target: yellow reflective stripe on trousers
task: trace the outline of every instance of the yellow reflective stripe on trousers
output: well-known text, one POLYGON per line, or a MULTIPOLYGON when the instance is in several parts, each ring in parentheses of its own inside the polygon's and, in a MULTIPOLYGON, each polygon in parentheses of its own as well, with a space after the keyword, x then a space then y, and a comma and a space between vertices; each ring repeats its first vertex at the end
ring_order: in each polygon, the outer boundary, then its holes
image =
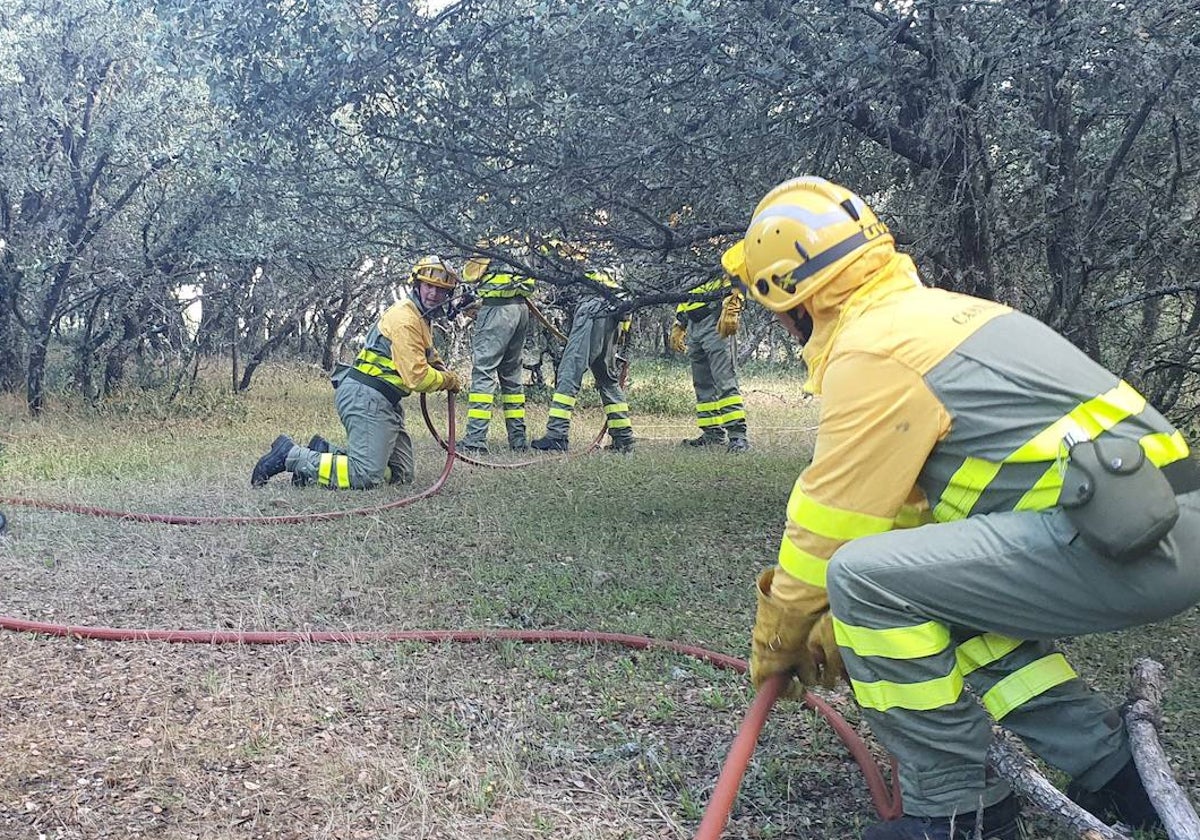
POLYGON ((1081 430, 1090 437, 1094 437, 1112 428, 1120 422, 1143 411, 1146 404, 1144 398, 1123 379, 1114 388, 1083 403, 1041 431, 999 463, 977 458, 968 457, 951 478, 934 511, 937 521, 946 521, 963 518, 969 514, 1004 464, 1047 462, 1056 461, 1061 440, 1068 431, 1081 430))
POLYGON ((604 410, 606 414, 623 413, 627 413, 630 409, 628 403, 616 403, 614 404, 609 404, 604 406, 604 410))
POLYGON ((786 534, 782 539, 778 557, 778 563, 787 573, 800 580, 823 589, 826 588, 826 583, 828 560, 805 551, 796 546, 786 534))
POLYGON ((526 397, 522 392, 515 394, 502 394, 502 402, 504 406, 503 415, 506 419, 521 419, 525 417, 525 409, 526 397))
POLYGON ((929 621, 918 625, 880 629, 851 625, 843 622, 835 616, 833 622, 835 637, 839 645, 850 648, 858 656, 874 656, 905 660, 931 656, 946 650, 950 643, 950 633, 947 626, 935 621, 929 621))
POLYGON ((962 642, 956 649, 956 657, 960 670, 964 676, 968 675, 981 668, 994 663, 1018 648, 1024 641, 994 633, 984 633, 962 642))
POLYGON ((734 395, 720 400, 702 403, 697 403, 696 408, 697 412, 710 411, 717 411, 731 406, 744 404, 743 398, 739 395, 734 395))
POLYGON ((330 453, 323 453, 320 457, 318 467, 318 485, 329 486, 345 489, 350 487, 349 468, 348 456, 330 453))
POLYGON ((898 683, 889 681, 863 682, 851 679, 851 684, 856 698, 862 707, 883 711, 896 708, 917 711, 927 711, 954 704, 962 694, 964 682, 961 672, 956 667, 946 676, 914 683, 898 683))
POLYGON ((568 407, 574 407, 577 402, 577 398, 556 392, 553 395, 552 402, 561 404, 568 407))
POLYGON ((1026 702, 1057 686, 1077 677, 1076 673, 1060 652, 1039 659, 1006 676, 983 695, 983 703, 991 715, 998 721, 1026 702))
POLYGON ((845 541, 861 537, 891 531, 894 523, 892 519, 838 508, 818 502, 801 490, 798 480, 793 489, 787 508, 787 517, 796 525, 826 538, 845 541))
POLYGON ((607 421, 607 427, 610 429, 614 429, 631 428, 632 424, 631 419, 627 418, 612 418, 607 421))
POLYGON ((470 393, 468 397, 469 408, 467 414, 468 418, 484 420, 490 420, 491 416, 491 406, 494 402, 494 395, 483 393, 470 393))

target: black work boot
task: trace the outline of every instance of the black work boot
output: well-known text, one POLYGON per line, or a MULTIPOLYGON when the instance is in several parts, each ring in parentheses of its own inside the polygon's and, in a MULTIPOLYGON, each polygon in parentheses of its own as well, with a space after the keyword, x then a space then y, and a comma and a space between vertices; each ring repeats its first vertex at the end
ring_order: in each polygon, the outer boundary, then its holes
POLYGON ((743 437, 738 437, 729 439, 727 451, 733 454, 739 454, 749 451, 750 447, 747 439, 743 437))
POLYGON ((1131 758, 1116 775, 1097 791, 1088 791, 1073 782, 1067 788, 1068 797, 1098 818, 1106 822, 1118 821, 1134 829, 1149 829, 1162 827, 1161 818, 1154 808, 1145 790, 1143 782, 1137 771, 1134 762, 1131 758))
POLYGON ((274 440, 268 453, 258 460, 252 472, 251 483, 252 487, 260 487, 266 484, 271 477, 285 471, 287 456, 295 445, 292 439, 286 435, 280 435, 274 440))
POLYGON ((569 442, 568 438, 562 437, 552 437, 548 435, 533 440, 530 444, 531 448, 539 451, 556 452, 565 452, 568 450, 569 442))
POLYGON ((465 441, 457 441, 455 445, 456 452, 469 455, 487 455, 490 451, 486 443, 479 443, 469 442, 465 441))
POLYGON ((631 435, 617 438, 611 438, 611 442, 605 447, 605 451, 620 454, 630 454, 634 449, 634 439, 631 435))
POLYGON ((717 447, 726 445, 726 439, 723 433, 706 432, 701 433, 698 437, 682 440, 680 446, 695 448, 717 447))
MULTIPOLYGON (((326 439, 319 435, 313 435, 308 442, 306 448, 319 453, 326 453, 331 451, 331 445, 326 439)), ((309 485, 309 479, 300 473, 293 473, 291 479, 293 486, 302 487, 309 485)))
MULTIPOLYGON (((897 820, 879 823, 869 827, 863 836, 863 840, 974 840, 976 815, 972 812, 951 817, 922 817, 904 816, 897 820)), ((982 840, 1018 840, 1020 807, 1016 797, 1012 794, 997 803, 983 810, 982 840)))

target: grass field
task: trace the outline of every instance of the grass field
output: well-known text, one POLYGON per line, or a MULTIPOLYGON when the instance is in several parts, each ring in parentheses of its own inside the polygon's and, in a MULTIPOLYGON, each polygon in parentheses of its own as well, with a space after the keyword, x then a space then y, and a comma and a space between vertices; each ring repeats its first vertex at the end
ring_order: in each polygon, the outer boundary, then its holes
MULTIPOLYGON (((589 838, 688 838, 693 833, 750 696, 743 678, 679 656, 605 648, 510 644, 224 647, 88 642, 3 634, 0 645, 0 838, 589 838)), ((643 633, 743 656, 753 618, 752 580, 775 556, 787 493, 810 453, 815 414, 795 375, 750 370, 744 378, 754 450, 743 457, 680 450, 676 441, 694 433, 686 367, 636 363, 630 397, 640 449, 630 457, 598 454, 508 472, 457 466, 443 494, 404 509, 327 523, 277 527, 170 527, 8 507, 9 535, 0 540, 0 613, 45 621, 159 628, 318 629, 548 628, 643 633)), ((277 432, 343 438, 326 380, 311 371, 270 368, 241 399, 204 389, 176 407, 147 392, 92 411, 57 404, 35 423, 14 397, 0 402, 0 493, 141 511, 205 515, 303 513, 391 501, 412 491, 396 486, 363 494, 292 488, 284 475, 259 491, 249 488, 249 470, 277 432)), ((728 838, 854 837, 873 817, 861 778, 826 726, 794 704, 784 704, 768 725, 727 833, 728 838)), ((1120 693, 1132 658, 1152 654, 1169 665, 1166 745, 1194 798, 1200 790, 1200 750, 1190 737, 1200 726, 1196 610, 1154 628, 1066 643, 1073 664, 1099 687, 1120 693)), ((409 399, 409 426, 417 443, 417 489, 433 481, 443 461, 409 399)), ((574 444, 588 441, 601 420, 593 397, 576 417, 574 444)), ((544 399, 531 403, 531 428, 541 433, 544 399)), ((840 692, 830 699, 854 722, 853 701, 840 692)), ((1060 837, 1033 818, 1031 837, 1060 837)))

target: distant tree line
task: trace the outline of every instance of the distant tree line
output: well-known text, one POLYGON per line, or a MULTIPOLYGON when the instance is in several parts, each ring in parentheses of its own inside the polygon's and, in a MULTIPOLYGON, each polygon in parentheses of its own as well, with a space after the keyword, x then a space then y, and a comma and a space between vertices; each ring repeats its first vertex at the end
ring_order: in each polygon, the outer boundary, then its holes
MULTIPOLYGON (((586 268, 547 244, 569 243, 592 264, 617 267, 634 304, 682 300, 690 286, 714 276, 721 250, 743 230, 756 199, 782 178, 813 172, 843 182, 877 205, 930 283, 998 299, 1038 316, 1128 379, 1179 420, 1195 420, 1200 369, 1200 97, 1200 2, 768 0, 461 0, 435 12, 406 0, 12 0, 0 5, 0 389, 22 392, 35 415, 56 386, 99 399, 133 381, 187 388, 202 358, 232 360, 230 387, 245 390, 264 359, 287 355, 331 366, 347 337, 362 331, 423 252, 461 259, 480 249, 568 294, 586 268), (184 317, 196 297, 204 303, 198 323, 184 317)), ((764 353, 774 340, 769 318, 759 311, 739 338, 742 356, 764 353)), ((669 307, 640 310, 639 349, 660 349, 669 307)))

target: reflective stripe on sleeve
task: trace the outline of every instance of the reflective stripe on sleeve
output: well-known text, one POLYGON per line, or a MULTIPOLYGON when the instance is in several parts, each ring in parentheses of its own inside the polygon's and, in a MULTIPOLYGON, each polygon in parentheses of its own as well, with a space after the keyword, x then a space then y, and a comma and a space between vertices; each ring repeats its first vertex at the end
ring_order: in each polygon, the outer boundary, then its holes
POLYGON ((826 583, 828 564, 828 560, 800 549, 785 533, 781 543, 778 559, 779 564, 787 573, 800 580, 823 589, 826 588, 826 583))
POLYGON ((798 481, 789 500, 787 514, 789 519, 798 526, 824 537, 845 541, 864 536, 891 531, 894 523, 892 519, 838 508, 818 502, 803 492, 798 481))

